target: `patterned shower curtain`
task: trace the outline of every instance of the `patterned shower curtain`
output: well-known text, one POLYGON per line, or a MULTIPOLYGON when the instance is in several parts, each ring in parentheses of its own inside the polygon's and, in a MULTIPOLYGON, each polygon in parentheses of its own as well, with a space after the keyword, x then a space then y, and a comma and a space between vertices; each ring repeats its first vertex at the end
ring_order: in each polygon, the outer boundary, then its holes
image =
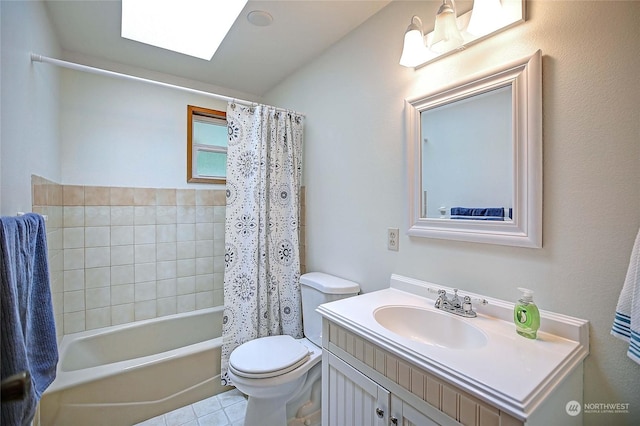
POLYGON ((226 111, 229 135, 227 159, 224 300, 222 362, 222 384, 233 385, 227 373, 229 356, 235 348, 246 341, 265 336, 286 334, 298 338, 303 337, 299 279, 300 273, 299 244, 299 192, 301 181, 303 122, 302 116, 262 105, 247 107, 230 102, 226 111))

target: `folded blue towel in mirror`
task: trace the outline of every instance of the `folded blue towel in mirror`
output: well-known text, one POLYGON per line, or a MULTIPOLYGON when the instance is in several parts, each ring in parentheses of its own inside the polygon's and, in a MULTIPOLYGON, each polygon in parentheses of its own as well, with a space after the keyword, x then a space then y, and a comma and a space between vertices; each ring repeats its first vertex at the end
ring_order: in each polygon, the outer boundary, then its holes
POLYGON ((501 207, 497 208, 479 208, 457 207, 451 207, 451 215, 452 219, 460 219, 483 220, 504 220, 504 208, 501 207))

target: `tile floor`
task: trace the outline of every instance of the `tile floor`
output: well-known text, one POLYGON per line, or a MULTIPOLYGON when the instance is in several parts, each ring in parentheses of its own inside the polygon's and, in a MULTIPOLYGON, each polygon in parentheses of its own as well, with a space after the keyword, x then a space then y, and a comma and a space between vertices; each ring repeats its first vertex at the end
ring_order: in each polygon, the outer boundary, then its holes
POLYGON ((133 426, 243 426, 247 402, 245 396, 240 392, 235 389, 231 390, 164 414, 145 421, 133 426))

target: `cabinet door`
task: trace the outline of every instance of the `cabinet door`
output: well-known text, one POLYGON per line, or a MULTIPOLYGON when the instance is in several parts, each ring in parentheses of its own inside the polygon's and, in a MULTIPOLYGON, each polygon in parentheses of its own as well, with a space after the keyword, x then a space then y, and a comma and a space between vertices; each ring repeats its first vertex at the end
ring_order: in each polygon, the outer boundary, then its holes
POLYGON ((438 424, 426 415, 393 394, 391 396, 391 407, 390 424, 393 426, 438 426, 438 424))
POLYGON ((327 388, 325 393, 327 400, 322 400, 328 414, 323 420, 323 425, 328 426, 387 426, 389 417, 388 413, 390 396, 389 392, 332 354, 328 354, 328 377, 323 379, 327 388))

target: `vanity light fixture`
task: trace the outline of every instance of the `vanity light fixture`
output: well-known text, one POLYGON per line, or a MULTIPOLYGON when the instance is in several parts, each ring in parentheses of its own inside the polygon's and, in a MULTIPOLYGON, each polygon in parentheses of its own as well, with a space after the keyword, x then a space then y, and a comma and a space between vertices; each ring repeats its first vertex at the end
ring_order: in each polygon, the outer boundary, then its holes
POLYGON ((444 0, 436 15, 434 32, 429 43, 429 49, 438 53, 442 53, 462 47, 464 41, 459 29, 458 24, 456 20, 457 14, 454 0, 444 0))
POLYGON ((460 16, 456 16, 455 0, 444 0, 436 15, 434 31, 425 35, 421 19, 417 16, 413 16, 410 24, 405 33, 404 45, 400 61, 400 65, 407 67, 417 67, 422 66, 474 44, 525 20, 525 0, 474 0, 473 9, 460 16))
POLYGON ((179 2, 171 0, 122 0, 121 37, 210 61, 238 16, 246 5, 247 0, 228 0, 222 1, 200 0, 183 0, 179 2))

